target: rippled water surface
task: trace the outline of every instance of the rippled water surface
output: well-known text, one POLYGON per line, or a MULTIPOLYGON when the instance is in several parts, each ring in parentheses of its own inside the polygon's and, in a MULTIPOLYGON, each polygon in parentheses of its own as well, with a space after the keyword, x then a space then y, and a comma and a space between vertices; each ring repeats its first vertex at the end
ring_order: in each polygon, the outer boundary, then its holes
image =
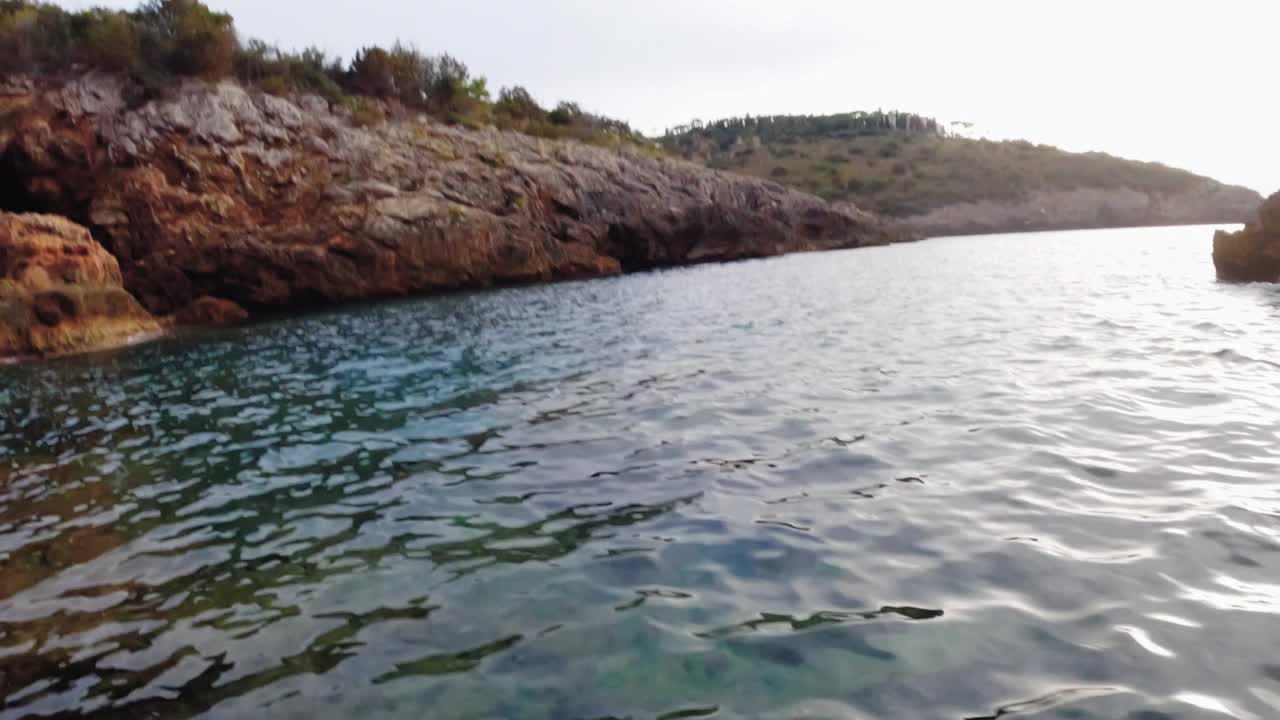
POLYGON ((968 238, 351 308, 95 357, 0 369, 0 717, 491 718, 1257 718, 1280 717, 1280 289, 1216 284, 1208 254, 1209 229, 1185 228, 968 238))

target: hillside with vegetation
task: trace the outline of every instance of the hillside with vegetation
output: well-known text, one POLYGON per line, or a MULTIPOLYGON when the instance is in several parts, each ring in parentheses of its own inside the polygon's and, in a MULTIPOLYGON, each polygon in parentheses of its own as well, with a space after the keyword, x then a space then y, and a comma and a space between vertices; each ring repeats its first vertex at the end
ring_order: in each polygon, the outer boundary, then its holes
POLYGON ((829 116, 744 117, 674 128, 664 135, 660 142, 671 153, 718 168, 769 179, 834 200, 850 201, 865 209, 897 218, 923 217, 942 210, 962 206, 1024 203, 1054 194, 1073 193, 1078 201, 1085 193, 1102 198, 1104 193, 1137 193, 1156 199, 1209 195, 1212 203, 1224 202, 1223 217, 1205 217, 1204 221, 1233 220, 1261 199, 1250 190, 1229 187, 1190 172, 1161 164, 1128 160, 1101 153, 1075 153, 1022 141, 995 141, 962 137, 935 119, 906 113, 860 112, 829 116))
POLYGON ((425 113, 441 121, 473 127, 490 125, 547 138, 569 138, 596 144, 653 147, 626 123, 587 112, 574 102, 564 101, 549 109, 541 105, 522 86, 502 88, 493 96, 484 77, 473 74, 465 63, 447 54, 429 55, 399 42, 389 47, 367 46, 346 62, 319 49, 283 50, 257 40, 241 38, 230 15, 213 11, 197 0, 148 0, 131 12, 97 8, 72 13, 56 5, 25 0, 0 0, 0 74, 29 73, 53 77, 98 70, 128 77, 130 101, 139 104, 157 98, 181 80, 192 77, 208 80, 231 79, 273 95, 313 94, 346 108, 356 121, 373 126, 395 115, 425 113))
POLYGON ((313 49, 293 54, 239 38, 230 18, 192 0, 155 0, 132 12, 67 12, 52 5, 0 0, 0 331, 0 363, 10 355, 44 355, 113 346, 136 335, 184 324, 218 324, 320 305, 465 289, 606 276, 662 268, 918 240, 918 232, 869 213, 755 178, 675 160, 625 125, 564 103, 548 111, 517 86, 490 97, 486 83, 449 55, 427 56, 403 45, 365 48, 346 64, 313 49))

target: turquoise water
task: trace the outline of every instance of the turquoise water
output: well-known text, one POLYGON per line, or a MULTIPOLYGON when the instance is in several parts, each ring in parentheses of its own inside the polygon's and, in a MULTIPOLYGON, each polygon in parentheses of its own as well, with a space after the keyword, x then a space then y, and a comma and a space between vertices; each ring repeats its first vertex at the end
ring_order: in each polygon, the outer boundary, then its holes
POLYGON ((966 238, 358 307, 48 364, 0 368, 0 717, 415 718, 1272 718, 1280 711, 1280 289, 1215 283, 1206 227, 966 238))

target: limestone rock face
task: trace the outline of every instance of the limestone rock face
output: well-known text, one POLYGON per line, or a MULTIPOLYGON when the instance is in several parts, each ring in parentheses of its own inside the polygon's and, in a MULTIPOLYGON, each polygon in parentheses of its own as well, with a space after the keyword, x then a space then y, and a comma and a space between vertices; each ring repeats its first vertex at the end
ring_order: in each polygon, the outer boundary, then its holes
POLYGON ((122 288, 122 275, 116 259, 91 238, 87 229, 57 216, 0 214, 0 358, 30 355, 49 355, 103 349, 127 343, 131 338, 160 331, 160 324, 122 288))
POLYGON ((838 205, 761 180, 727 174, 633 150, 547 140, 494 129, 466 129, 390 112, 397 119, 372 129, 355 125, 344 110, 316 97, 279 98, 247 90, 233 83, 189 82, 157 100, 131 108, 120 80, 92 73, 56 86, 46 79, 11 79, 0 84, 0 174, 18 179, 26 203, 85 222, 120 263, 126 288, 157 315, 176 312, 207 295, 255 310, 296 307, 448 289, 599 276, 667 266, 760 257, 798 251, 849 248, 915 239, 915 233, 846 204, 838 205))
POLYGON ((1258 211, 1258 220, 1239 232, 1231 233, 1219 231, 1215 235, 1213 257, 1218 276, 1221 280, 1233 282, 1280 282, 1280 192, 1269 198, 1258 211))

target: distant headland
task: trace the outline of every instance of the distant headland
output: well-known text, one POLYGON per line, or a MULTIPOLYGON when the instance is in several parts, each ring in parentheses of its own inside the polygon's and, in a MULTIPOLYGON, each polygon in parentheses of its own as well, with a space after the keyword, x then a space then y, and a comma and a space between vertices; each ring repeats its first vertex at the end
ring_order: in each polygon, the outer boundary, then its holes
POLYGON ((742 117, 672 128, 660 140, 668 152, 718 168, 766 178, 836 201, 844 201, 906 223, 929 235, 1209 223, 1243 223, 1263 199, 1252 189, 1228 185, 1162 164, 1126 160, 1102 153, 1074 153, 1021 141, 996 141, 967 138, 935 119, 909 113, 874 111, 825 116, 782 116, 742 117))
POLYGON ((682 129, 656 141, 569 101, 546 109, 520 86, 490 92, 487 82, 449 55, 430 56, 405 45, 365 48, 346 64, 318 50, 287 51, 239 38, 232 18, 193 0, 151 0, 135 10, 70 12, 48 3, 0 1, 0 213, 0 306, 7 320, 0 355, 45 355, 113 345, 174 325, 234 322, 261 313, 409 294, 600 276, 674 266, 911 241, 936 233, 1241 220, 1257 201, 1256 195, 1165 167, 1012 143, 990 143, 949 137, 930 119, 900 114, 854 114, 829 118, 754 118, 682 129))

